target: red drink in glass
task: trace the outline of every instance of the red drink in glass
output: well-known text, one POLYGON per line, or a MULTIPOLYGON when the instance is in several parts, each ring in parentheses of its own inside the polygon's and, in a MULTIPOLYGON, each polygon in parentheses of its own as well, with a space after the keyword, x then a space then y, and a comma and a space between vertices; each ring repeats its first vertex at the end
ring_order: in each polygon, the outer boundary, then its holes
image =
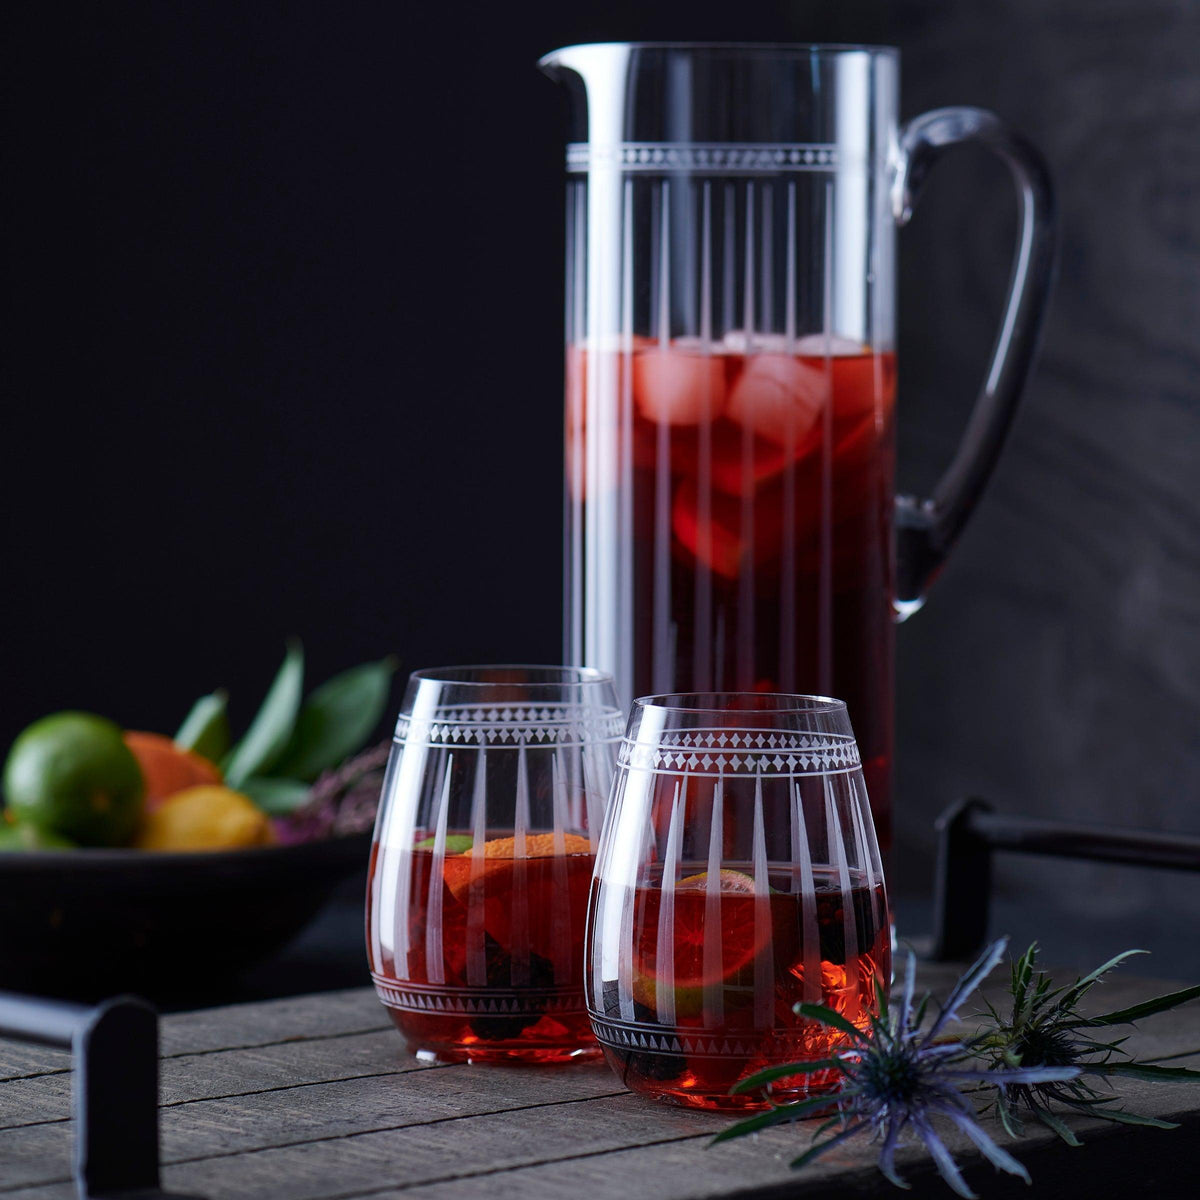
MULTIPOLYGON (((844 1035, 796 1014, 793 1006, 805 1000, 826 1005, 862 1028, 875 1008, 875 983, 888 987, 892 952, 883 883, 872 886, 856 871, 846 887, 830 872, 817 872, 815 904, 808 912, 793 872, 772 871, 769 895, 755 896, 751 865, 721 871, 719 911, 714 912, 702 863, 678 882, 666 904, 660 878, 633 890, 633 1019, 639 1024, 638 1045, 618 1046, 605 1037, 604 1055, 623 1082, 635 1090, 667 1102, 705 1109, 739 1109, 763 1107, 763 1095, 728 1095, 733 1084, 763 1068, 789 1062, 825 1058, 848 1042, 844 1035), (714 964, 705 945, 708 920, 719 921, 720 958, 714 964), (670 988, 668 1021, 663 1022, 662 988, 670 988), (805 988, 809 974, 818 980, 816 988, 805 988), (670 950, 660 960, 659 947, 666 943, 670 950), (672 935, 663 939, 664 921, 672 935)), ((784 1103, 828 1088, 832 1073, 823 1072, 779 1080, 772 1086, 772 1100, 784 1103)), ((603 985, 606 1014, 620 1021, 616 980, 603 985)))
MULTIPOLYGON (((890 847, 894 598, 893 558, 895 355, 837 337, 733 333, 718 340, 625 338, 611 348, 568 350, 566 455, 568 525, 577 533, 599 527, 618 496, 614 524, 630 536, 628 616, 620 627, 631 654, 632 696, 686 690, 812 692, 844 698, 852 715, 881 846, 890 847), (588 426, 598 410, 607 412, 607 430, 588 426), (589 388, 614 402, 589 404, 589 388)), ((581 575, 582 561, 572 561, 568 570, 581 575)))
MULTIPOLYGON (((399 1031, 419 1051, 446 1060, 549 1062, 571 1060, 594 1041, 583 999, 583 936, 589 884, 594 861, 587 838, 576 834, 528 834, 520 857, 513 836, 490 837, 477 858, 469 850, 435 855, 433 833, 418 830, 412 850, 373 847, 367 895, 367 952, 376 987, 399 1031), (398 965, 393 947, 399 939, 381 936, 399 920, 407 925, 405 963, 398 965)), ((460 832, 445 839, 450 850, 471 842, 470 834, 460 832)))

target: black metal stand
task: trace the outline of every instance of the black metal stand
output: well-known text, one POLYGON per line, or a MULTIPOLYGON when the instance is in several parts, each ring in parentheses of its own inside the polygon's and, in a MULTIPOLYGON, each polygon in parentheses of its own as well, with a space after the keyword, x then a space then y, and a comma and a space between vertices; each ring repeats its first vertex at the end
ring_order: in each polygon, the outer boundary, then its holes
POLYGON ((1200 837, 1173 834, 1162 834, 1100 826, 1078 825, 997 813, 983 800, 969 798, 946 809, 936 822, 938 845, 936 873, 933 959, 940 961, 968 958, 984 944, 988 935, 992 855, 999 851, 1193 871, 1200 871, 1200 837))
POLYGON ((74 1174, 80 1200, 196 1200, 160 1190, 158 1151, 158 1015, 150 1005, 135 997, 118 997, 90 1007, 0 992, 0 1034, 72 1050, 74 1057, 73 1109, 76 1127, 74 1174))

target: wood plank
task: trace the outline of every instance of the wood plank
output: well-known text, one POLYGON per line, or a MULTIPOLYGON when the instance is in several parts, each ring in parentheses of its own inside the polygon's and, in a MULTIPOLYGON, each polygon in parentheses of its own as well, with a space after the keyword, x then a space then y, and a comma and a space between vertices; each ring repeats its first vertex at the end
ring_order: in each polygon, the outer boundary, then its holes
MULTIPOLYGON (((468 1120, 478 1115, 581 1100, 623 1091, 603 1064, 572 1065, 539 1075, 522 1068, 482 1068, 463 1065, 424 1069, 409 1058, 409 1066, 383 1075, 291 1087, 213 1100, 190 1101, 161 1110, 161 1156, 164 1163, 344 1137, 369 1129, 386 1130, 446 1120, 468 1120)), ((69 1151, 69 1122, 58 1121, 14 1127, 0 1132, 0 1156, 4 1181, 10 1185, 49 1182, 65 1176, 69 1151)))
MULTIPOLYGON (((840 1148, 796 1173, 787 1164, 808 1147, 813 1126, 804 1122, 800 1128, 775 1130, 744 1140, 710 1147, 707 1136, 597 1154, 583 1153, 526 1167, 494 1171, 435 1183, 398 1186, 338 1195, 340 1200, 477 1200, 559 1200, 563 1197, 620 1195, 621 1200, 701 1200, 735 1196, 742 1200, 784 1200, 791 1197, 824 1200, 846 1197, 894 1197, 901 1195, 876 1170, 877 1147, 863 1140, 850 1149, 840 1148)), ((1071 1196, 1090 1179, 1095 1197, 1116 1195, 1113 1183, 1134 1169, 1141 1185, 1157 1198, 1194 1197, 1196 1172, 1200 1167, 1200 1115, 1191 1107, 1183 1086, 1174 1089, 1182 1127, 1175 1131, 1146 1131, 1094 1121, 1070 1122, 1088 1148, 1074 1154, 1045 1129, 1031 1130, 1016 1152, 1033 1177, 1033 1192, 1020 1180, 996 1174, 964 1138, 947 1134, 945 1140, 965 1168, 969 1182, 985 1197, 1071 1196), (1171 1183, 1182 1180, 1187 1190, 1173 1190, 1171 1183)), ((952 1195, 937 1178, 928 1155, 916 1145, 900 1151, 896 1163, 918 1196, 952 1195)), ((1156 1103, 1148 1083, 1127 1089, 1131 1109, 1143 1111, 1156 1103)))
POLYGON ((334 1195, 353 1194, 392 1185, 467 1177, 483 1171, 542 1162, 578 1153, 582 1147, 600 1151, 710 1133, 726 1124, 720 1117, 676 1109, 662 1109, 627 1093, 584 1100, 532 1105, 469 1117, 451 1117, 398 1128, 178 1164, 167 1168, 163 1175, 171 1188, 198 1193, 214 1200, 278 1200, 281 1179, 287 1181, 288 1200, 323 1200, 334 1195))
POLYGON ((326 1037, 371 1032, 394 1028, 371 988, 355 988, 340 991, 228 1006, 166 1016, 161 1023, 161 1052, 166 1057, 242 1047, 257 1047, 316 1037, 326 1037))
MULTIPOLYGON (((433 1198, 454 1194, 549 1196, 596 1191, 602 1181, 632 1172, 637 1180, 619 1189, 622 1200, 631 1200, 653 1185, 655 1200, 725 1194, 748 1186, 765 1196, 775 1187, 797 1187, 786 1166, 804 1135, 792 1130, 706 1152, 709 1135, 727 1123, 724 1117, 661 1107, 623 1092, 607 1069, 596 1062, 546 1070, 468 1066, 424 1067, 405 1054, 394 1030, 334 1034, 373 1012, 374 996, 365 990, 333 997, 331 1021, 321 1013, 328 996, 237 1007, 227 1032, 237 1038, 276 1029, 272 1009, 284 1009, 283 1030, 299 1038, 225 1050, 212 1048, 219 1029, 206 1013, 165 1018, 164 1026, 181 1026, 175 1045, 201 1047, 163 1060, 162 1150, 173 1187, 211 1196, 277 1196, 281 1180, 288 1180, 289 1200, 421 1190, 433 1198)), ((20 1080, 0 1087, 0 1111, 22 1124, 0 1131, 0 1195, 54 1200, 68 1173, 71 1128, 65 1118, 69 1075, 58 1074, 20 1080), (56 1114, 38 1125, 27 1122, 38 1111, 56 1114)), ((1200 1004, 1149 1022, 1132 1043, 1142 1055, 1165 1054, 1200 1045, 1200 1004)), ((1197 1102, 1194 1089, 1133 1084, 1125 1094, 1144 1097, 1144 1111, 1159 1116, 1187 1115, 1197 1102)), ((1120 976, 1094 991, 1093 1010, 1127 1005, 1162 989, 1155 981, 1120 976)), ((830 1160, 839 1179, 860 1172, 870 1155, 830 1160)), ((942 991, 954 968, 922 969, 922 977, 942 991)), ((1036 1134, 1022 1142, 1021 1154, 1039 1151, 1036 1134)), ((804 1187, 825 1176, 806 1170, 804 1187)))
MULTIPOLYGON (((407 1054, 396 1031, 391 1028, 375 1033, 342 1035, 247 1049, 208 1052, 165 1059, 161 1063, 160 1103, 165 1107, 343 1079, 430 1069, 407 1054)), ((67 1073, 24 1077, 0 1087, 0 1130, 70 1118, 71 1075, 67 1073)))
POLYGON ((71 1055, 66 1051, 0 1038, 0 1085, 10 1080, 57 1071, 66 1071, 70 1069, 71 1055))
MULTIPOLYGON (((160 1023, 160 1052, 164 1057, 211 1052, 233 1048, 267 1046, 311 1038, 346 1036, 394 1028, 371 989, 354 989, 209 1009, 165 1016, 160 1023)), ((69 1052, 0 1038, 0 1083, 71 1069, 69 1052)))

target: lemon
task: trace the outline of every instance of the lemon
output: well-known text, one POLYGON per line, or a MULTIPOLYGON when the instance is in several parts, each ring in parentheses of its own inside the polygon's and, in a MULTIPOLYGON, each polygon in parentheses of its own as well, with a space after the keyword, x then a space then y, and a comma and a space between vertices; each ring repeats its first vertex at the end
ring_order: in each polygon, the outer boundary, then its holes
POLYGON ((62 712, 39 719, 23 731, 12 745, 4 769, 4 788, 9 808, 16 819, 86 846, 113 846, 127 843, 135 832, 143 807, 144 780, 136 759, 125 744, 119 726, 100 716, 81 712, 62 712))
POLYGON ((142 849, 154 851, 210 851, 266 845, 274 840, 269 819, 247 796, 223 786, 202 785, 185 789, 168 797, 153 811, 146 813, 135 844, 142 849))

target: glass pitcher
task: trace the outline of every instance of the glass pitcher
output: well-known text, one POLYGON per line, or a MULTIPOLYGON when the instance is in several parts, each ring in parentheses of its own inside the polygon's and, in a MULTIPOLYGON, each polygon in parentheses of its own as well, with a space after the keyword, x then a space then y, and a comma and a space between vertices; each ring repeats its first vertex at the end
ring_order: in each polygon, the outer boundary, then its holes
POLYGON ((567 149, 565 661, 612 671, 623 703, 648 693, 722 690, 820 693, 845 699, 857 734, 882 845, 890 844, 894 623, 916 609, 994 468, 1034 352, 1053 259, 1052 195, 1038 153, 992 114, 972 107, 936 110, 902 125, 898 121, 899 52, 883 46, 657 44, 585 44, 552 51, 539 66, 570 89, 572 133, 567 149), (930 498, 895 497, 895 228, 906 221, 921 183, 943 149, 961 142, 983 143, 1010 165, 1020 202, 1019 244, 1000 334, 958 454, 930 498))

